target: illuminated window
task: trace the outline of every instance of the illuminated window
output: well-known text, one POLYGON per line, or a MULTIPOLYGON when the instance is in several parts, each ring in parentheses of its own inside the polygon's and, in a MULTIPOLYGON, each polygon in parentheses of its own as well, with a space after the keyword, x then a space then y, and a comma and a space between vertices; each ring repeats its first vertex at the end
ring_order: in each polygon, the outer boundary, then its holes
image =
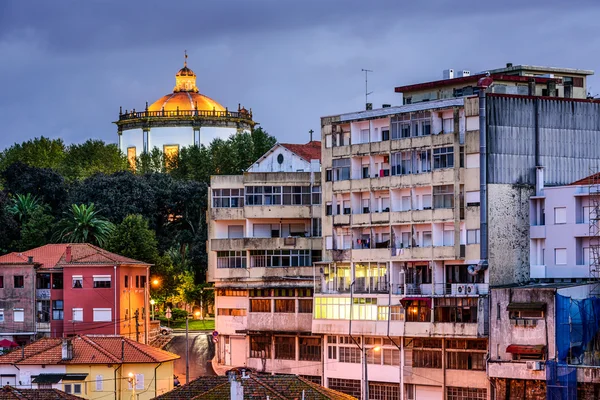
POLYGON ((127 150, 127 157, 130 167, 135 169, 136 165, 136 147, 128 147, 127 150))
POLYGON ((179 145, 164 145, 163 148, 163 152, 165 160, 171 160, 177 157, 178 155, 179 149, 179 145))

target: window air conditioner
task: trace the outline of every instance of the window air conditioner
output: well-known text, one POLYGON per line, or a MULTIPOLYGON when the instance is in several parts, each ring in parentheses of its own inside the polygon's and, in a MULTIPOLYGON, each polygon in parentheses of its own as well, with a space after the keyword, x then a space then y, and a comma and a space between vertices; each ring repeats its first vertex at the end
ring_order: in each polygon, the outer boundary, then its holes
POLYGON ((466 294, 471 295, 477 294, 477 285, 473 284, 469 284, 467 285, 466 286, 466 294))
POLYGON ((543 363, 539 361, 527 361, 526 363, 526 367, 528 370, 539 371, 543 370, 543 363))

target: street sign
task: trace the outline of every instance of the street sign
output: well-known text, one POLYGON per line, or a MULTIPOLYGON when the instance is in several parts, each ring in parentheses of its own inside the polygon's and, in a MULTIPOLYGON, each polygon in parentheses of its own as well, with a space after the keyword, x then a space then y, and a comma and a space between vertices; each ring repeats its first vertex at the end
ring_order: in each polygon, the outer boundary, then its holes
POLYGON ((212 336, 216 338, 219 334, 218 331, 213 331, 212 335, 214 335, 212 336))
POLYGON ((167 310, 165 314, 165 316, 168 320, 169 319, 172 317, 172 314, 170 310, 167 310))

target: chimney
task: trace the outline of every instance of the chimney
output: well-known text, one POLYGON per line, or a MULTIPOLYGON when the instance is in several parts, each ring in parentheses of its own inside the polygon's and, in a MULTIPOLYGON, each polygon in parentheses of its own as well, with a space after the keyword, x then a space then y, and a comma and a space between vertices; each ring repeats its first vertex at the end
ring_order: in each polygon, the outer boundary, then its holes
POLYGON ((373 106, 372 103, 366 103, 366 110, 372 110, 373 106))
POLYGON ((382 104, 382 108, 390 108, 391 106, 391 104, 382 104))
POLYGON ((506 63, 506 68, 512 68, 513 67, 513 63, 506 63))
POLYGON ((32 256, 28 256, 28 262, 29 264, 33 264, 34 260, 34 257, 32 256))
POLYGON ((67 339, 63 339, 62 344, 62 359, 63 361, 70 360, 73 358, 73 345, 71 340, 67 339))
POLYGON ((553 97, 557 96, 556 95, 556 81, 552 80, 549 80, 547 86, 548 90, 548 96, 553 97))
POLYGON ((536 83, 535 78, 530 78, 528 82, 528 95, 531 96, 535 96, 536 94, 536 83))
POLYGON ((572 98, 573 96, 573 87, 572 82, 566 82, 564 85, 564 98, 572 98))
POLYGON ((67 263, 70 263, 72 259, 72 252, 71 245, 67 245, 65 252, 65 258, 67 263))
POLYGON ((230 400, 244 400, 244 392, 243 387, 241 383, 238 379, 238 371, 234 369, 227 371, 227 375, 230 385, 230 400))

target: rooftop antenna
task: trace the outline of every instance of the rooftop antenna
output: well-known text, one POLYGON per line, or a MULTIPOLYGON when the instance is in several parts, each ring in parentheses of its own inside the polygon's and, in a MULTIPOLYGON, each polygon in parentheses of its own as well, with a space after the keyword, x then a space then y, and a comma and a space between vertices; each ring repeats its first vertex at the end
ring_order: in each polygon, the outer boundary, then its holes
POLYGON ((365 104, 369 103, 368 102, 368 96, 374 92, 368 92, 368 73, 374 71, 366 69, 361 69, 362 72, 365 72, 365 104))
POLYGON ((187 67, 187 60, 188 56, 187 54, 187 50, 184 50, 184 67, 187 67))

